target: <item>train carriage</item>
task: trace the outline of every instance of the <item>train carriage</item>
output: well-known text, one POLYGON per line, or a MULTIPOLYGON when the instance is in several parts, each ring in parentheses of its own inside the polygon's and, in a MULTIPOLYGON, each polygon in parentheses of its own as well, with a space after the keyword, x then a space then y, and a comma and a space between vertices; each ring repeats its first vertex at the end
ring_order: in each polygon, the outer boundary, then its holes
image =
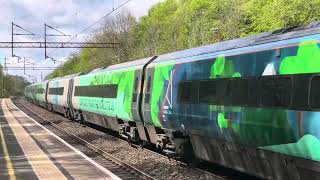
MULTIPOLYGON (((261 177, 273 179, 305 179, 309 177, 315 177, 320 178, 320 120, 320 98, 319 94, 320 82, 320 23, 315 22, 305 26, 288 28, 252 36, 162 55, 131 62, 119 64, 97 69, 87 74, 70 77, 67 95, 67 100, 63 102, 72 112, 70 116, 78 120, 92 123, 118 132, 124 137, 153 144, 168 154, 191 159, 192 158, 213 162, 261 177)), ((26 87, 26 95, 36 103, 46 102, 46 82, 26 87)), ((49 83, 48 103, 53 103, 54 99, 50 93, 50 88, 62 88, 57 79, 49 83)))
POLYGON ((32 95, 31 86, 33 85, 29 85, 25 87, 24 91, 24 95, 28 101, 31 101, 32 99, 32 95))
POLYGON ((263 177, 284 179, 288 178, 307 177, 312 174, 315 166, 309 162, 319 161, 320 133, 319 109, 320 101, 318 93, 320 78, 320 39, 318 22, 305 27, 291 28, 241 39, 234 40, 159 56, 147 67, 145 88, 150 92, 149 96, 144 95, 143 116, 145 122, 151 122, 159 128, 166 130, 165 134, 172 140, 177 152, 182 135, 190 139, 194 153, 198 159, 214 162, 263 177))
POLYGON ((111 129, 115 131, 119 131, 121 135, 133 140, 139 139, 139 135, 141 139, 148 140, 144 132, 143 124, 139 110, 139 104, 141 96, 140 92, 141 81, 143 81, 143 70, 145 66, 152 58, 147 58, 141 60, 110 66, 106 68, 98 69, 84 75, 74 77, 72 104, 77 113, 81 113, 82 118, 86 121, 111 129))
POLYGON ((29 90, 28 95, 29 93, 29 98, 33 103, 43 107, 45 108, 47 103, 46 95, 47 91, 47 85, 48 81, 43 81, 45 82, 39 82, 28 86, 27 89, 29 90))
POLYGON ((50 110, 58 112, 65 115, 66 116, 70 115, 68 100, 68 97, 70 97, 68 93, 68 89, 69 87, 70 81, 73 77, 79 75, 77 74, 73 74, 71 75, 65 76, 60 78, 56 78, 49 81, 48 84, 47 104, 47 108, 50 110))

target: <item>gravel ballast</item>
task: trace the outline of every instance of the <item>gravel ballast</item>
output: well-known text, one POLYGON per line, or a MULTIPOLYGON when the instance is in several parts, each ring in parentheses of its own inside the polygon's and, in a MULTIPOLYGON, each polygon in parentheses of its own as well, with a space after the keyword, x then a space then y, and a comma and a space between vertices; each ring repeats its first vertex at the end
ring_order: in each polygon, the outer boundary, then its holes
MULTIPOLYGON (((63 128, 69 132, 84 139, 89 142, 116 157, 120 159, 126 163, 139 169, 157 179, 161 179, 166 180, 170 179, 179 180, 195 179, 199 180, 216 179, 230 179, 230 178, 219 175, 212 175, 186 165, 182 163, 159 154, 141 148, 137 148, 133 146, 122 140, 92 128, 84 126, 76 122, 70 120, 58 114, 50 112, 29 102, 25 98, 20 98, 13 101, 23 104, 37 113, 41 116, 44 117, 63 128)), ((232 177, 231 179, 237 179, 239 178, 232 177)))

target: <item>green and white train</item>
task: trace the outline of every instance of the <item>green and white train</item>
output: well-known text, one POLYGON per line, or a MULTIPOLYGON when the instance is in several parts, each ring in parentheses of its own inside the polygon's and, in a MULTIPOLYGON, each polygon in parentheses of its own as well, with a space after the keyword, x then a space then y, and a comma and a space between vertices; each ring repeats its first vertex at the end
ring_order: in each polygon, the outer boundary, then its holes
POLYGON ((320 40, 320 23, 316 22, 305 26, 288 28, 247 37, 148 58, 97 69, 89 73, 72 75, 30 85, 26 88, 25 95, 32 102, 50 110, 57 111, 72 119, 84 122, 89 122, 113 130, 132 141, 152 144, 170 155, 192 158, 213 162, 257 176, 272 179, 320 179, 320 40))

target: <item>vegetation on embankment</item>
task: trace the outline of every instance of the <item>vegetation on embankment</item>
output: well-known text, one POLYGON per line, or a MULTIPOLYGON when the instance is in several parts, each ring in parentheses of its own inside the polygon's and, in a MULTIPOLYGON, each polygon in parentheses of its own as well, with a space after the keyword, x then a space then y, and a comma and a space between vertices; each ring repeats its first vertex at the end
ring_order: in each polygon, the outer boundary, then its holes
POLYGON ((320 20, 320 0, 212 0, 165 0, 151 8, 148 15, 140 18, 138 21, 128 13, 124 12, 105 20, 99 31, 92 36, 90 41, 97 42, 119 42, 119 49, 83 49, 78 53, 71 55, 66 62, 57 69, 47 76, 47 79, 79 72, 86 72, 96 68, 137 59, 150 56, 198 46, 207 44, 214 43, 219 39, 226 40, 236 38, 267 31, 272 31, 277 29, 299 25, 320 20), (212 31, 214 29, 218 30, 221 35, 212 31))
POLYGON ((24 78, 20 76, 17 76, 6 74, 5 75, 2 67, 0 64, 0 98, 12 96, 19 96, 23 95, 23 93, 25 86, 29 85, 30 83, 24 78))

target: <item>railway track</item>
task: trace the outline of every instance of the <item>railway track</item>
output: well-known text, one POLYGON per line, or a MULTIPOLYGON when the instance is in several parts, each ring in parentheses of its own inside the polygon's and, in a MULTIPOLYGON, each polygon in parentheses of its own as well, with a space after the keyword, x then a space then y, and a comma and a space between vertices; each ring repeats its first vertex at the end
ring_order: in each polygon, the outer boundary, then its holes
MULTIPOLYGON (((35 117, 40 119, 45 122, 52 127, 56 129, 82 145, 94 152, 94 154, 89 154, 89 155, 86 153, 89 157, 93 159, 97 159, 97 154, 102 157, 104 158, 103 166, 110 171, 116 175, 120 178, 125 180, 134 179, 138 179, 153 180, 157 179, 144 172, 126 163, 106 152, 80 137, 73 134, 67 131, 61 127, 55 124, 46 118, 34 112, 34 111, 27 107, 23 104, 19 102, 15 101, 16 106, 20 109, 25 112, 27 111, 29 116, 33 118, 35 117)), ((74 144, 72 142, 69 144, 74 144)))
MULTIPOLYGON (((38 114, 29 108, 25 106, 23 100, 18 98, 14 100, 14 104, 22 110, 26 110, 31 117, 35 117, 39 118, 44 121, 55 129, 61 131, 65 134, 79 138, 79 142, 83 144, 87 144, 87 148, 93 147, 95 149, 94 152, 99 153, 107 154, 107 160, 109 156, 115 158, 116 163, 122 163, 126 164, 130 167, 133 166, 123 162, 122 161, 99 148, 85 140, 68 132, 61 127, 56 124, 62 121, 73 122, 73 121, 64 118, 62 115, 47 111, 45 112, 52 113, 54 116, 62 118, 55 119, 51 119, 57 122, 52 122, 52 121, 38 114)), ((221 180, 230 179, 251 179, 256 180, 260 178, 254 177, 223 167, 213 164, 208 165, 205 161, 199 168, 193 167, 192 169, 197 171, 201 174, 205 174, 210 179, 217 179, 221 180)), ((106 131, 92 124, 86 124, 91 128, 101 132, 104 132, 103 136, 108 137, 122 141, 124 143, 129 143, 126 140, 112 133, 106 131)), ((168 157, 163 154, 152 149, 144 148, 140 151, 151 153, 159 157, 162 157, 168 159, 168 157)), ((124 179, 162 179, 162 177, 156 176, 157 178, 151 177, 155 175, 151 173, 153 175, 149 175, 146 177, 139 177, 131 178, 125 177, 128 175, 118 176, 124 179)), ((183 167, 189 167, 186 163, 176 159, 170 159, 170 161, 175 163, 183 167)), ((119 168, 113 165, 109 167, 108 163, 105 167, 116 174, 119 173, 119 168)), ((141 148, 139 145, 130 143, 131 146, 135 148, 141 148)), ((88 156, 93 159, 97 159, 97 157, 92 157, 88 156)), ((137 168, 132 167, 136 170, 137 168)), ((124 170, 120 170, 120 172, 124 170)), ((145 174, 147 173, 141 172, 145 174)))
MULTIPOLYGON (((194 169, 195 169, 200 172, 216 178, 217 179, 222 180, 226 180, 227 178, 220 176, 217 175, 208 171, 204 170, 203 169, 194 167, 194 169)), ((149 152, 158 155, 156 156, 160 156, 163 157, 168 158, 167 156, 161 153, 151 149, 152 148, 143 148, 144 151, 148 151, 149 152)), ((117 139, 122 141, 128 143, 128 141, 120 137, 114 136, 111 135, 106 133, 105 136, 114 137, 112 138, 117 138, 117 139)), ((186 163, 176 159, 171 158, 170 160, 173 161, 177 162, 179 164, 184 166, 188 166, 188 164, 186 164, 186 163)), ((130 143, 130 145, 136 148, 141 148, 141 146, 136 144, 130 143)))

